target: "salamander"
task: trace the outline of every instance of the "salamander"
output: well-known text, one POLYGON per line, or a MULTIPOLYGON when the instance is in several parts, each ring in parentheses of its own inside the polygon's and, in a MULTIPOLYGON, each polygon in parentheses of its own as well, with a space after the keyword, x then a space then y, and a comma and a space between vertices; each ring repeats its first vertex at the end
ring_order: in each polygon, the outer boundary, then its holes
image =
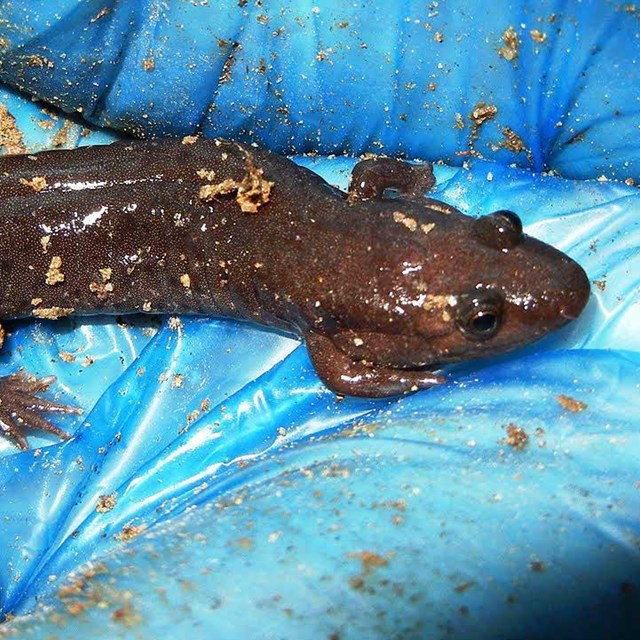
MULTIPOLYGON (((519 216, 505 210, 478 217, 468 217, 452 206, 427 196, 435 181, 430 163, 413 164, 387 157, 362 160, 354 167, 348 192, 340 191, 311 171, 266 150, 229 141, 189 137, 182 140, 135 141, 0 159, 3 223, 0 227, 0 318, 4 321, 28 317, 52 320, 69 315, 145 313, 210 315, 249 321, 303 338, 319 378, 337 394, 374 397, 397 395, 443 384, 442 365, 502 353, 532 342, 579 316, 588 299, 591 286, 581 266, 558 250, 524 234, 519 216)), ((0 429, 21 448, 27 449, 29 429, 45 430, 64 439, 70 436, 45 418, 47 412, 74 409, 36 397, 53 379, 36 380, 20 373, 0 378, 0 429)))

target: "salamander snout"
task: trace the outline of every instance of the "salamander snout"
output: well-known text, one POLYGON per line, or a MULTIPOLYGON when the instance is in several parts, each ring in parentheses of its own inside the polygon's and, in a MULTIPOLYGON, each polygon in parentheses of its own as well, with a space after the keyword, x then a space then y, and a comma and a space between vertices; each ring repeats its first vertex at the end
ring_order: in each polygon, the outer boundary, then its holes
MULTIPOLYGON (((516 213, 505 209, 474 219, 472 235, 477 242, 487 248, 499 251, 507 264, 503 272, 514 275, 514 282, 523 279, 528 280, 521 289, 528 287, 539 301, 544 300, 549 313, 557 317, 560 325, 579 316, 588 301, 590 290, 590 285, 586 274, 580 265, 570 258, 555 249, 524 234, 521 220, 516 213)), ((511 301, 527 308, 526 296, 511 296, 511 301)))
POLYGON ((433 304, 427 309, 440 311, 441 315, 424 315, 417 322, 435 361, 446 362, 497 355, 530 343, 559 328, 580 316, 589 299, 590 283, 586 273, 579 264, 558 250, 533 238, 522 236, 516 219, 507 212, 499 212, 493 215, 481 230, 486 238, 494 237, 498 228, 500 246, 491 246, 483 242, 484 251, 476 247, 473 252, 467 251, 464 261, 466 268, 455 289, 450 290, 450 295, 436 297, 442 306, 433 304), (441 327, 440 322, 449 323, 448 331, 441 327))
MULTIPOLYGON (((521 263, 526 265, 522 277, 515 280, 512 285, 504 288, 513 333, 521 332, 523 336, 530 332, 531 337, 540 336, 559 328, 580 316, 590 297, 590 283, 586 273, 579 264, 559 251, 532 238, 528 238, 525 243, 532 249, 528 257, 520 256, 521 263)), ((521 271, 516 267, 515 272, 521 271)))

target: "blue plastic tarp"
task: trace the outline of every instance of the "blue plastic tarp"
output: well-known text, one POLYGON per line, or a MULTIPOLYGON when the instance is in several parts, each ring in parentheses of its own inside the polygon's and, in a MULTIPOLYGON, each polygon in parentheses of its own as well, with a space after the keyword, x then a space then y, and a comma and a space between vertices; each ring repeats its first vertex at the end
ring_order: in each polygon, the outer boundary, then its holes
MULTIPOLYGON (((639 178, 637 80, 640 21, 630 7, 600 4, 506 3, 488 10, 478 1, 459 6, 403 2, 391 9, 373 1, 349 8, 336 3, 303 4, 107 2, 14 2, 0 7, 0 74, 5 81, 98 123, 139 135, 224 134, 287 152, 373 151, 444 160, 455 166, 437 166, 436 196, 473 215, 509 208, 521 215, 527 232, 560 248, 582 263, 594 285, 590 303, 580 320, 535 346, 495 361, 457 367, 448 386, 397 400, 336 399, 315 377, 303 344, 249 325, 213 319, 181 319, 181 327, 160 318, 16 323, 0 357, 1 371, 57 375, 51 394, 84 408, 84 416, 59 421, 76 434, 67 444, 32 436, 33 451, 19 454, 8 442, 0 441, 0 610, 7 614, 34 614, 0 627, 0 634, 41 637, 64 630, 65 637, 150 637, 184 631, 203 637, 465 638, 636 637, 640 626, 639 418, 640 198, 635 187, 611 179, 639 178), (532 173, 529 169, 560 171, 566 178, 532 173), (71 587, 60 586, 71 571, 80 571, 71 587), (513 432, 528 439, 521 449, 509 438, 513 432)), ((9 90, 2 97, 28 151, 53 145, 63 121, 9 90)), ((344 188, 354 159, 296 158, 344 188)), ((64 131, 67 145, 106 142, 108 134, 86 134, 78 120, 64 131)))

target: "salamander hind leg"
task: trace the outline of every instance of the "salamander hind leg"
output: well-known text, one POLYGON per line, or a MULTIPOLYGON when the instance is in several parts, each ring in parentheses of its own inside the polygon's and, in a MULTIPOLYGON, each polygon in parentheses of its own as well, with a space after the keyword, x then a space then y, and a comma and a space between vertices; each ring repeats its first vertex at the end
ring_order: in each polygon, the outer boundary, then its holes
POLYGON ((414 197, 421 197, 435 185, 435 180, 431 163, 417 164, 411 164, 400 160, 389 158, 376 158, 361 161, 356 164, 352 172, 349 190, 349 198, 351 202, 363 200, 378 200, 389 199, 395 196, 414 197))
POLYGON ((372 366, 353 360, 336 346, 329 337, 310 330, 305 336, 310 357, 318 375, 327 386, 338 394, 366 397, 387 397, 412 392, 445 383, 445 378, 430 371, 414 371, 372 366))
POLYGON ((49 401, 39 397, 38 393, 47 389, 56 379, 52 376, 36 379, 23 373, 0 377, 0 433, 14 442, 20 449, 25 450, 30 448, 25 434, 32 431, 41 431, 53 434, 63 440, 67 440, 71 437, 67 432, 54 425, 41 414, 50 413, 81 414, 82 410, 78 408, 49 401))

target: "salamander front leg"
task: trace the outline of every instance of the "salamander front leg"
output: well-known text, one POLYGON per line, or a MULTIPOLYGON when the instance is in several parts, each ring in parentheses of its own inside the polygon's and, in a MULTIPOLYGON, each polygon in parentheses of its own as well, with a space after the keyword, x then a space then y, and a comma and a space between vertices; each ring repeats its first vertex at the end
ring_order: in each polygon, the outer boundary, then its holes
POLYGON ((421 197, 435 185, 435 179, 431 163, 417 164, 411 164, 403 161, 390 158, 376 158, 361 161, 356 164, 352 172, 349 190, 349 198, 350 202, 364 200, 382 200, 392 198, 391 191, 396 191, 398 196, 411 197, 421 197))
POLYGON ((429 371, 414 371, 372 366, 353 360, 338 348, 329 337, 310 330, 305 336, 310 357, 318 375, 327 386, 335 392, 340 394, 364 397, 383 397, 397 395, 431 387, 444 383, 446 379, 429 371))

